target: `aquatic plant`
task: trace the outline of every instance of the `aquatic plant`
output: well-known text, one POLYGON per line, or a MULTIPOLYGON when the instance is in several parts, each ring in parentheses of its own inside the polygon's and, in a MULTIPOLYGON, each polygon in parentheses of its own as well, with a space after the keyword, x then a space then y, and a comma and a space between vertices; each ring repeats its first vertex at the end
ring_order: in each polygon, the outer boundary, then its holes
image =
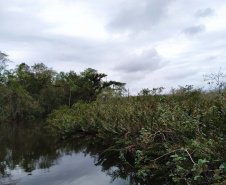
POLYGON ((186 86, 175 94, 165 95, 160 95, 156 94, 125 97, 119 95, 113 92, 103 92, 96 101, 89 103, 79 102, 75 104, 70 108, 66 107, 56 110, 48 118, 49 126, 53 132, 64 138, 70 137, 77 132, 82 132, 92 134, 103 140, 105 144, 109 145, 109 150, 120 150, 123 155, 133 157, 134 162, 128 162, 125 156, 125 160, 131 166, 137 169, 137 175, 141 178, 161 178, 176 184, 201 184, 222 183, 226 181, 226 159, 225 155, 226 151, 226 94, 211 94, 205 93, 200 90, 193 90, 191 86, 186 86))

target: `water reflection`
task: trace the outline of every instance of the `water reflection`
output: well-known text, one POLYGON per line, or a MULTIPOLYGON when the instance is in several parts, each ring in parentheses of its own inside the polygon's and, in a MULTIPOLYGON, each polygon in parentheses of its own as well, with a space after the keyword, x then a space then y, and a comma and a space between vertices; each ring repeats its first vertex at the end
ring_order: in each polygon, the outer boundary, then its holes
POLYGON ((43 184, 41 185, 48 184, 60 185, 64 184, 71 185, 77 184, 81 185, 110 184, 114 185, 135 184, 145 184, 140 182, 140 180, 136 178, 135 174, 129 166, 125 166, 119 159, 117 153, 108 153, 107 155, 103 152, 106 148, 97 141, 88 137, 79 138, 75 138, 72 140, 64 142, 60 142, 54 137, 49 135, 46 130, 36 124, 34 125, 19 126, 14 124, 13 126, 1 127, 0 130, 0 185, 24 184, 22 185, 30 184, 34 185, 43 184))

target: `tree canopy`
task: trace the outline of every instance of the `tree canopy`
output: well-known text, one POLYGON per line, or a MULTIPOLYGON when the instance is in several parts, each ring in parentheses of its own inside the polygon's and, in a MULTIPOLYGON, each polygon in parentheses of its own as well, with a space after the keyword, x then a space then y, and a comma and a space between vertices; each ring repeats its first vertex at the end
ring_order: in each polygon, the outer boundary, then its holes
POLYGON ((125 84, 120 82, 103 80, 107 75, 103 73, 98 73, 98 71, 89 67, 79 74, 73 71, 67 72, 58 72, 48 67, 43 63, 37 63, 31 66, 25 63, 20 64, 13 69, 9 70, 6 69, 7 65, 6 64, 9 60, 7 55, 1 52, 0 53, 0 104, 1 108, 0 113, 0 121, 4 121, 14 119, 24 119, 40 116, 44 116, 50 113, 53 109, 57 109, 61 106, 66 105, 70 107, 75 103, 81 100, 88 103, 94 101, 101 92, 106 88, 110 88, 117 91, 119 87, 123 88, 125 84))

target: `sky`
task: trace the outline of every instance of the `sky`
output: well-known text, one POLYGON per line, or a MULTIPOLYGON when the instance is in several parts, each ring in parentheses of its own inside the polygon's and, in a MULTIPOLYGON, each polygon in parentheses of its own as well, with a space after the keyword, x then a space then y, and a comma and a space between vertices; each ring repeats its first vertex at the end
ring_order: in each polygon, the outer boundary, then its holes
POLYGON ((191 85, 202 87, 207 83, 203 81, 203 75, 218 72, 220 68, 222 72, 226 73, 226 0, 94 0, 0 0, 0 51, 8 55, 10 60, 14 62, 8 66, 13 68, 23 62, 31 66, 37 63, 43 63, 54 70, 68 72, 72 70, 79 73, 88 68, 92 68, 108 75, 106 80, 113 80, 127 83, 126 88, 135 94, 144 88, 164 87, 168 90, 172 87, 191 85))

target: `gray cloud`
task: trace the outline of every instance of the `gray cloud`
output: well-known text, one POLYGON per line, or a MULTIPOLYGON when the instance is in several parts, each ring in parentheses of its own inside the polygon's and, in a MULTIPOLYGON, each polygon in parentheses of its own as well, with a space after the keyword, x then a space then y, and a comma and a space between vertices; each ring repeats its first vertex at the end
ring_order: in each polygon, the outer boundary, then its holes
POLYGON ((190 69, 184 70, 186 69, 181 69, 179 70, 171 71, 171 73, 170 73, 164 77, 166 78, 164 79, 171 80, 180 80, 187 77, 194 75, 197 73, 198 73, 198 69, 190 69))
MULTIPOLYGON (((226 45, 224 38, 226 37, 224 20, 226 15, 224 9, 226 5, 225 1, 199 0, 201 1, 189 0, 180 1, 174 0, 125 0, 107 1, 99 0, 95 1, 89 0, 84 1, 78 0, 51 0, 47 1, 23 0, 12 0, 0 1, 0 51, 9 54, 9 58, 14 61, 16 66, 22 62, 32 65, 39 62, 44 62, 47 66, 59 71, 65 71, 74 70, 78 72, 82 71, 86 68, 91 67, 109 75, 108 80, 117 80, 129 84, 129 88, 147 88, 150 84, 157 86, 164 84, 168 86, 177 85, 185 83, 193 84, 203 76, 197 77, 200 73, 212 70, 218 70, 221 66, 225 71, 226 45), (68 29, 72 31, 76 28, 70 26, 70 22, 84 20, 82 16, 74 20, 68 13, 73 11, 74 2, 78 2, 88 13, 90 17, 98 20, 98 27, 101 27, 105 36, 97 35, 93 32, 91 36, 87 35, 72 34, 68 35, 68 29), (62 4, 62 9, 57 9, 62 16, 62 20, 58 20, 54 15, 58 15, 57 11, 52 13, 50 20, 46 18, 42 13, 45 9, 49 14, 48 9, 53 6, 61 7, 62 4), (211 16, 214 12, 218 12, 218 16, 214 16, 209 19, 202 19, 200 18, 211 16), (205 25, 201 24, 200 20, 204 20, 209 32, 205 31, 205 25), (138 55, 130 53, 141 50, 142 47, 143 51, 138 55), (64 17, 66 22, 69 21, 65 28, 64 26, 64 17), (163 59, 168 61, 167 66, 163 63, 163 59), (207 6, 212 8, 203 8, 203 2, 207 6), (202 67, 194 69, 194 65, 202 67), (62 27, 62 30, 54 32, 62 27), (158 52, 154 49, 147 48, 157 48, 158 52), (189 36, 184 38, 183 34, 189 36), (185 62, 187 66, 183 66, 185 62), (202 33, 199 38, 199 33, 202 33), (68 8, 70 11, 66 12, 68 8), (198 10, 195 14, 194 11, 198 10)), ((91 30, 96 27, 95 21, 87 24, 84 31, 91 30)))
POLYGON ((210 8, 205 8, 207 9, 201 9, 196 12, 195 16, 199 17, 203 17, 210 16, 214 14, 214 9, 210 8))
POLYGON ((201 32, 204 32, 205 30, 205 25, 201 24, 196 26, 191 26, 184 29, 185 30, 181 31, 187 35, 193 35, 197 34, 201 32))
POLYGON ((204 61, 205 62, 211 62, 215 61, 218 57, 219 56, 211 56, 207 57, 204 61))
MULTIPOLYGON (((49 33, 48 30, 54 28, 56 24, 49 24, 40 19, 36 16, 35 5, 23 3, 19 4, 17 9, 12 11, 8 8, 2 9, 0 5, 0 37, 1 50, 11 55, 8 57, 13 58, 20 53, 20 59, 14 60, 17 64, 25 62, 31 65, 32 64, 40 62, 44 62, 46 65, 51 66, 56 62, 61 62, 66 64, 61 67, 55 66, 61 70, 66 70, 70 69, 78 70, 75 66, 81 66, 84 68, 96 66, 99 64, 108 62, 107 57, 116 55, 122 52, 123 50, 120 46, 113 41, 109 41, 87 38, 76 36, 69 36, 49 33), (20 10, 24 8, 24 11, 20 10)), ((1 1, 2 7, 7 6, 1 1)), ((37 9, 39 7, 36 3, 37 9)))
POLYGON ((163 18, 167 18, 166 16, 168 12, 167 9, 169 5, 173 0, 157 0, 159 1, 151 0, 145 0, 141 1, 131 0, 122 6, 121 10, 115 17, 107 26, 107 29, 114 32, 121 31, 141 31, 150 29, 152 27, 160 22, 163 18))
POLYGON ((144 72, 146 71, 151 72, 159 68, 162 60, 161 58, 155 49, 152 49, 148 50, 143 50, 143 52, 138 56, 132 56, 124 62, 118 65, 115 69, 118 70, 128 73, 140 72, 144 72))
POLYGON ((34 41, 35 40, 39 41, 46 40, 44 32, 53 26, 42 21, 38 18, 36 14, 37 12, 34 7, 31 6, 27 7, 28 5, 23 8, 19 6, 17 11, 8 9, 0 9, 0 21, 1 25, 0 34, 0 40, 4 41, 23 42, 25 43, 34 41))

